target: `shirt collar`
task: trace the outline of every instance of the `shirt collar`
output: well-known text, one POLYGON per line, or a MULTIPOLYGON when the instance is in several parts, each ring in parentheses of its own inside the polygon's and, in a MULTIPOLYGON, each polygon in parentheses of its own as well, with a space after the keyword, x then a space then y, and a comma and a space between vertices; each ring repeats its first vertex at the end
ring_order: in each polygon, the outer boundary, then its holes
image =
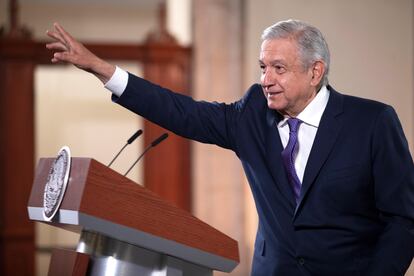
MULTIPOLYGON (((329 98, 329 91, 326 86, 322 86, 322 87, 317 94, 313 100, 307 105, 303 111, 298 114, 297 118, 304 122, 304 123, 312 126, 318 128, 323 113, 327 105, 329 98)), ((286 117, 278 123, 278 127, 282 127, 286 124, 288 117, 286 117)))

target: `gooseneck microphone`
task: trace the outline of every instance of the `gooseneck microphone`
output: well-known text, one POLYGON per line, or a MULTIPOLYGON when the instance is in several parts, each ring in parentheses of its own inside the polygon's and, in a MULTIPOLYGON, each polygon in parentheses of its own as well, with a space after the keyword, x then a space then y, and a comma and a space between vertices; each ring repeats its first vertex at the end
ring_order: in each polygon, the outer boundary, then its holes
POLYGON ((123 150, 130 144, 136 140, 143 132, 140 128, 139 130, 134 133, 127 141, 127 142, 116 155, 108 165, 109 168, 118 157, 123 150))
POLYGON ((126 172, 124 175, 125 177, 131 170, 140 160, 146 153, 148 151, 152 148, 159 144, 160 143, 168 137, 168 135, 169 134, 165 133, 163 134, 152 142, 145 148, 143 152, 137 159, 133 164, 126 172))

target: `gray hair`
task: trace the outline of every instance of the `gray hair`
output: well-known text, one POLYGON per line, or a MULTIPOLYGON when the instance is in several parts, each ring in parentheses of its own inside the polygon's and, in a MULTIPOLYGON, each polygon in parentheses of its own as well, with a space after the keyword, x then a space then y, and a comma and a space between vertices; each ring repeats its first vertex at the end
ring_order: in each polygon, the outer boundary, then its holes
POLYGON ((316 28, 304 22, 297 20, 290 20, 284 21, 280 21, 264 30, 261 37, 262 41, 275 39, 292 38, 297 42, 299 54, 300 54, 302 63, 305 69, 308 69, 315 61, 322 61, 325 66, 325 71, 321 81, 320 86, 328 84, 328 76, 330 61, 330 55, 328 46, 321 32, 316 28))

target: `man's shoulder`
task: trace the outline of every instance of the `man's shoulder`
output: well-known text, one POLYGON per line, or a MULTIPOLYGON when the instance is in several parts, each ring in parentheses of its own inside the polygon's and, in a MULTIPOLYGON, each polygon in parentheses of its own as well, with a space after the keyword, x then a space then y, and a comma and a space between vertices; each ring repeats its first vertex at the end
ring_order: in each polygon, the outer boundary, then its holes
POLYGON ((380 101, 376 100, 353 95, 351 95, 341 92, 339 92, 330 86, 328 86, 328 90, 330 91, 331 97, 335 98, 337 101, 341 101, 343 104, 344 110, 356 110, 354 111, 360 110, 366 112, 373 111, 377 111, 377 112, 384 109, 385 108, 390 107, 389 105, 380 101))
POLYGON ((236 108, 239 109, 243 109, 247 107, 245 106, 254 106, 256 107, 261 106, 265 107, 266 105, 266 100, 263 94, 262 88, 259 84, 255 83, 248 88, 240 100, 235 103, 236 108))
POLYGON ((261 101, 265 100, 265 99, 262 88, 259 83, 254 83, 256 84, 252 84, 246 91, 242 99, 244 99, 249 100, 247 99, 261 100, 261 101))

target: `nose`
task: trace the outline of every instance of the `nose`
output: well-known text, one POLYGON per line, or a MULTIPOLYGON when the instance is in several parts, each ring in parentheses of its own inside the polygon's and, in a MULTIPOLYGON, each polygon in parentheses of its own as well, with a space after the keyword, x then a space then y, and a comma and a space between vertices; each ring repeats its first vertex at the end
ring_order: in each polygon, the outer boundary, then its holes
POLYGON ((273 77, 271 70, 265 70, 261 75, 261 83, 262 87, 266 89, 269 88, 275 84, 275 79, 273 77))

